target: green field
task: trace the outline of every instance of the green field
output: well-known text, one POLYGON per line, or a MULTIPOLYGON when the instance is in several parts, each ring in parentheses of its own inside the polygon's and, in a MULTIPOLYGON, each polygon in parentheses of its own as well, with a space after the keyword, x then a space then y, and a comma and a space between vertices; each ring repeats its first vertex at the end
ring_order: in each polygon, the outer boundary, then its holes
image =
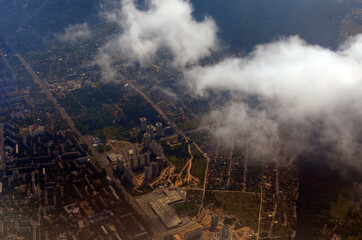
POLYGON ((178 127, 185 131, 190 130, 196 129, 200 124, 200 121, 195 119, 191 119, 193 120, 186 121, 178 124, 177 127, 178 127))
POLYGON ((194 157, 192 163, 191 171, 191 175, 195 176, 195 177, 199 178, 200 182, 200 185, 202 185, 204 181, 205 173, 207 164, 207 160, 206 159, 200 151, 193 145, 191 145, 191 150, 194 157))
POLYGON ((331 216, 336 219, 345 219, 348 213, 350 206, 348 199, 345 196, 345 190, 343 190, 339 195, 336 203, 332 204, 331 211, 331 216))
POLYGON ((187 191, 187 196, 185 200, 185 202, 181 203, 175 205, 175 209, 178 216, 183 217, 187 216, 192 217, 196 216, 198 212, 201 203, 202 195, 202 191, 198 191, 191 190, 187 191))
POLYGON ((241 192, 234 193, 226 192, 228 193, 222 192, 215 192, 214 194, 216 198, 220 204, 220 208, 221 206, 227 215, 228 214, 235 216, 239 222, 241 226, 245 226, 249 227, 255 231, 257 230, 257 225, 260 199, 252 194, 240 193, 241 192))
POLYGON ((100 138, 102 142, 108 139, 113 140, 130 141, 131 139, 131 137, 129 131, 126 130, 121 127, 113 126, 106 126, 102 129, 94 131, 94 135, 100 138))
POLYGON ((164 149, 164 153, 170 162, 174 164, 176 168, 176 172, 180 172, 190 158, 190 156, 188 152, 188 145, 186 142, 179 144, 181 145, 172 146, 168 145, 165 141, 164 143, 163 141, 162 146, 164 149))

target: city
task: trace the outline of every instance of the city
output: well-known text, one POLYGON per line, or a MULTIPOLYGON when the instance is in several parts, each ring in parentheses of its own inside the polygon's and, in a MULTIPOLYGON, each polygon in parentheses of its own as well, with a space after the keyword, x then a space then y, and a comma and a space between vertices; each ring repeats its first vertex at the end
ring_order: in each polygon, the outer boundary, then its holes
POLYGON ((0 0, 0 128, 0 239, 9 240, 128 240, 247 240, 362 239, 361 182, 361 78, 362 6, 360 1, 306 2, 254 2, 226 3, 217 1, 157 0, 142 1, 124 0, 64 1, 0 0))

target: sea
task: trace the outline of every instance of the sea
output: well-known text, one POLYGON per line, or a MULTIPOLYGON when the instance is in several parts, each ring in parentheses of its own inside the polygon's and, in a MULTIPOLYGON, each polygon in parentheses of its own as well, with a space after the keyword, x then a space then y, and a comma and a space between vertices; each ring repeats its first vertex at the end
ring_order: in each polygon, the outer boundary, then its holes
POLYGON ((224 46, 233 49, 251 50, 255 45, 266 43, 277 40, 284 36, 298 35, 310 44, 315 44, 333 49, 338 48, 338 40, 341 28, 341 22, 346 15, 354 8, 362 5, 360 0, 191 0, 194 7, 194 17, 199 20, 203 19, 205 15, 210 16, 215 20, 219 30, 218 34, 224 46))

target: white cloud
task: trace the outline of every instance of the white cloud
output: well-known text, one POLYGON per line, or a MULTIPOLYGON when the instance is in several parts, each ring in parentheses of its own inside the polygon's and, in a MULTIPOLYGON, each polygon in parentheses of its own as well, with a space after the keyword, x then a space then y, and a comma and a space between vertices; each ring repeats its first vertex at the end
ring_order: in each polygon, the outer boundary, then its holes
POLYGON ((165 49, 169 51, 173 54, 173 65, 177 67, 183 67, 187 65, 197 63, 197 61, 206 56, 209 56, 211 51, 217 47, 216 25, 213 20, 207 17, 202 21, 196 21, 192 15, 193 10, 191 4, 186 0, 153 0, 147 1, 146 11, 138 9, 133 0, 122 0, 119 8, 111 12, 107 12, 104 14, 109 21, 117 23, 122 29, 122 33, 118 35, 111 41, 106 44, 101 50, 100 54, 106 54, 115 57, 122 57, 143 63, 149 63, 157 53, 159 51, 165 49))
MULTIPOLYGON (((361 141, 362 109, 362 34, 346 42, 339 50, 335 51, 313 45, 309 45, 297 36, 282 39, 272 43, 257 46, 249 55, 242 58, 228 58, 214 65, 206 66, 197 66, 186 72, 184 77, 189 81, 190 87, 200 94, 209 89, 240 91, 240 94, 256 95, 262 101, 257 113, 244 104, 234 103, 232 107, 227 107, 225 117, 233 123, 224 127, 225 133, 229 132, 228 128, 235 129, 236 126, 249 128, 249 123, 262 123, 259 125, 287 127, 294 146, 293 151, 297 153, 308 150, 314 149, 310 141, 312 134, 318 133, 314 140, 322 145, 332 147, 329 153, 331 158, 340 158, 354 166, 358 166, 362 171, 362 145, 361 141)), ((257 135, 263 137, 264 130, 257 135)))
POLYGON ((222 90, 238 92, 242 95, 256 95, 260 101, 258 108, 252 108, 243 102, 235 101, 224 107, 223 113, 212 112, 208 119, 217 119, 221 116, 224 122, 228 122, 214 132, 228 140, 230 136, 250 132, 252 141, 258 145, 272 137, 285 143, 285 138, 280 136, 280 129, 285 129, 292 146, 290 152, 298 154, 308 151, 322 151, 320 147, 329 148, 328 154, 331 159, 338 159, 362 170, 362 138, 362 35, 350 39, 336 51, 314 45, 309 45, 297 36, 287 37, 271 43, 258 45, 251 53, 244 57, 225 59, 216 64, 205 66, 198 65, 199 60, 210 55, 212 51, 217 49, 217 28, 215 22, 209 17, 198 23, 192 16, 192 7, 188 0, 149 0, 145 10, 137 9, 133 0, 124 0, 120 2, 121 8, 105 14, 109 21, 116 22, 124 31, 102 47, 96 60, 104 71, 104 76, 111 78, 115 77, 111 64, 120 58, 146 63, 150 62, 160 50, 166 49, 172 53, 173 59, 172 65, 183 72, 185 80, 190 85, 190 90, 202 95, 208 89, 222 90))
POLYGON ((56 39, 61 42, 68 42, 72 43, 79 40, 89 38, 91 34, 91 31, 87 23, 82 23, 84 24, 80 24, 70 25, 65 29, 63 33, 59 33, 55 34, 56 39))

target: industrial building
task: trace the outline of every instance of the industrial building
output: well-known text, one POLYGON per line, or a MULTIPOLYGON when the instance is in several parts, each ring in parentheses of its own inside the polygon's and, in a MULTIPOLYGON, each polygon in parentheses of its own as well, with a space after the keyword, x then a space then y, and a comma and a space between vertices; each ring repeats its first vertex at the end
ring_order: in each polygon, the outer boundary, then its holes
POLYGON ((188 232, 187 232, 186 236, 186 240, 199 239, 202 235, 202 228, 203 227, 199 226, 193 229, 188 232))
POLYGON ((182 224, 182 220, 178 217, 174 210, 170 205, 179 202, 183 201, 184 199, 183 193, 178 191, 179 190, 165 190, 164 192, 163 190, 164 197, 158 198, 160 199, 153 200, 149 202, 149 205, 156 214, 168 229, 176 227, 182 224))

